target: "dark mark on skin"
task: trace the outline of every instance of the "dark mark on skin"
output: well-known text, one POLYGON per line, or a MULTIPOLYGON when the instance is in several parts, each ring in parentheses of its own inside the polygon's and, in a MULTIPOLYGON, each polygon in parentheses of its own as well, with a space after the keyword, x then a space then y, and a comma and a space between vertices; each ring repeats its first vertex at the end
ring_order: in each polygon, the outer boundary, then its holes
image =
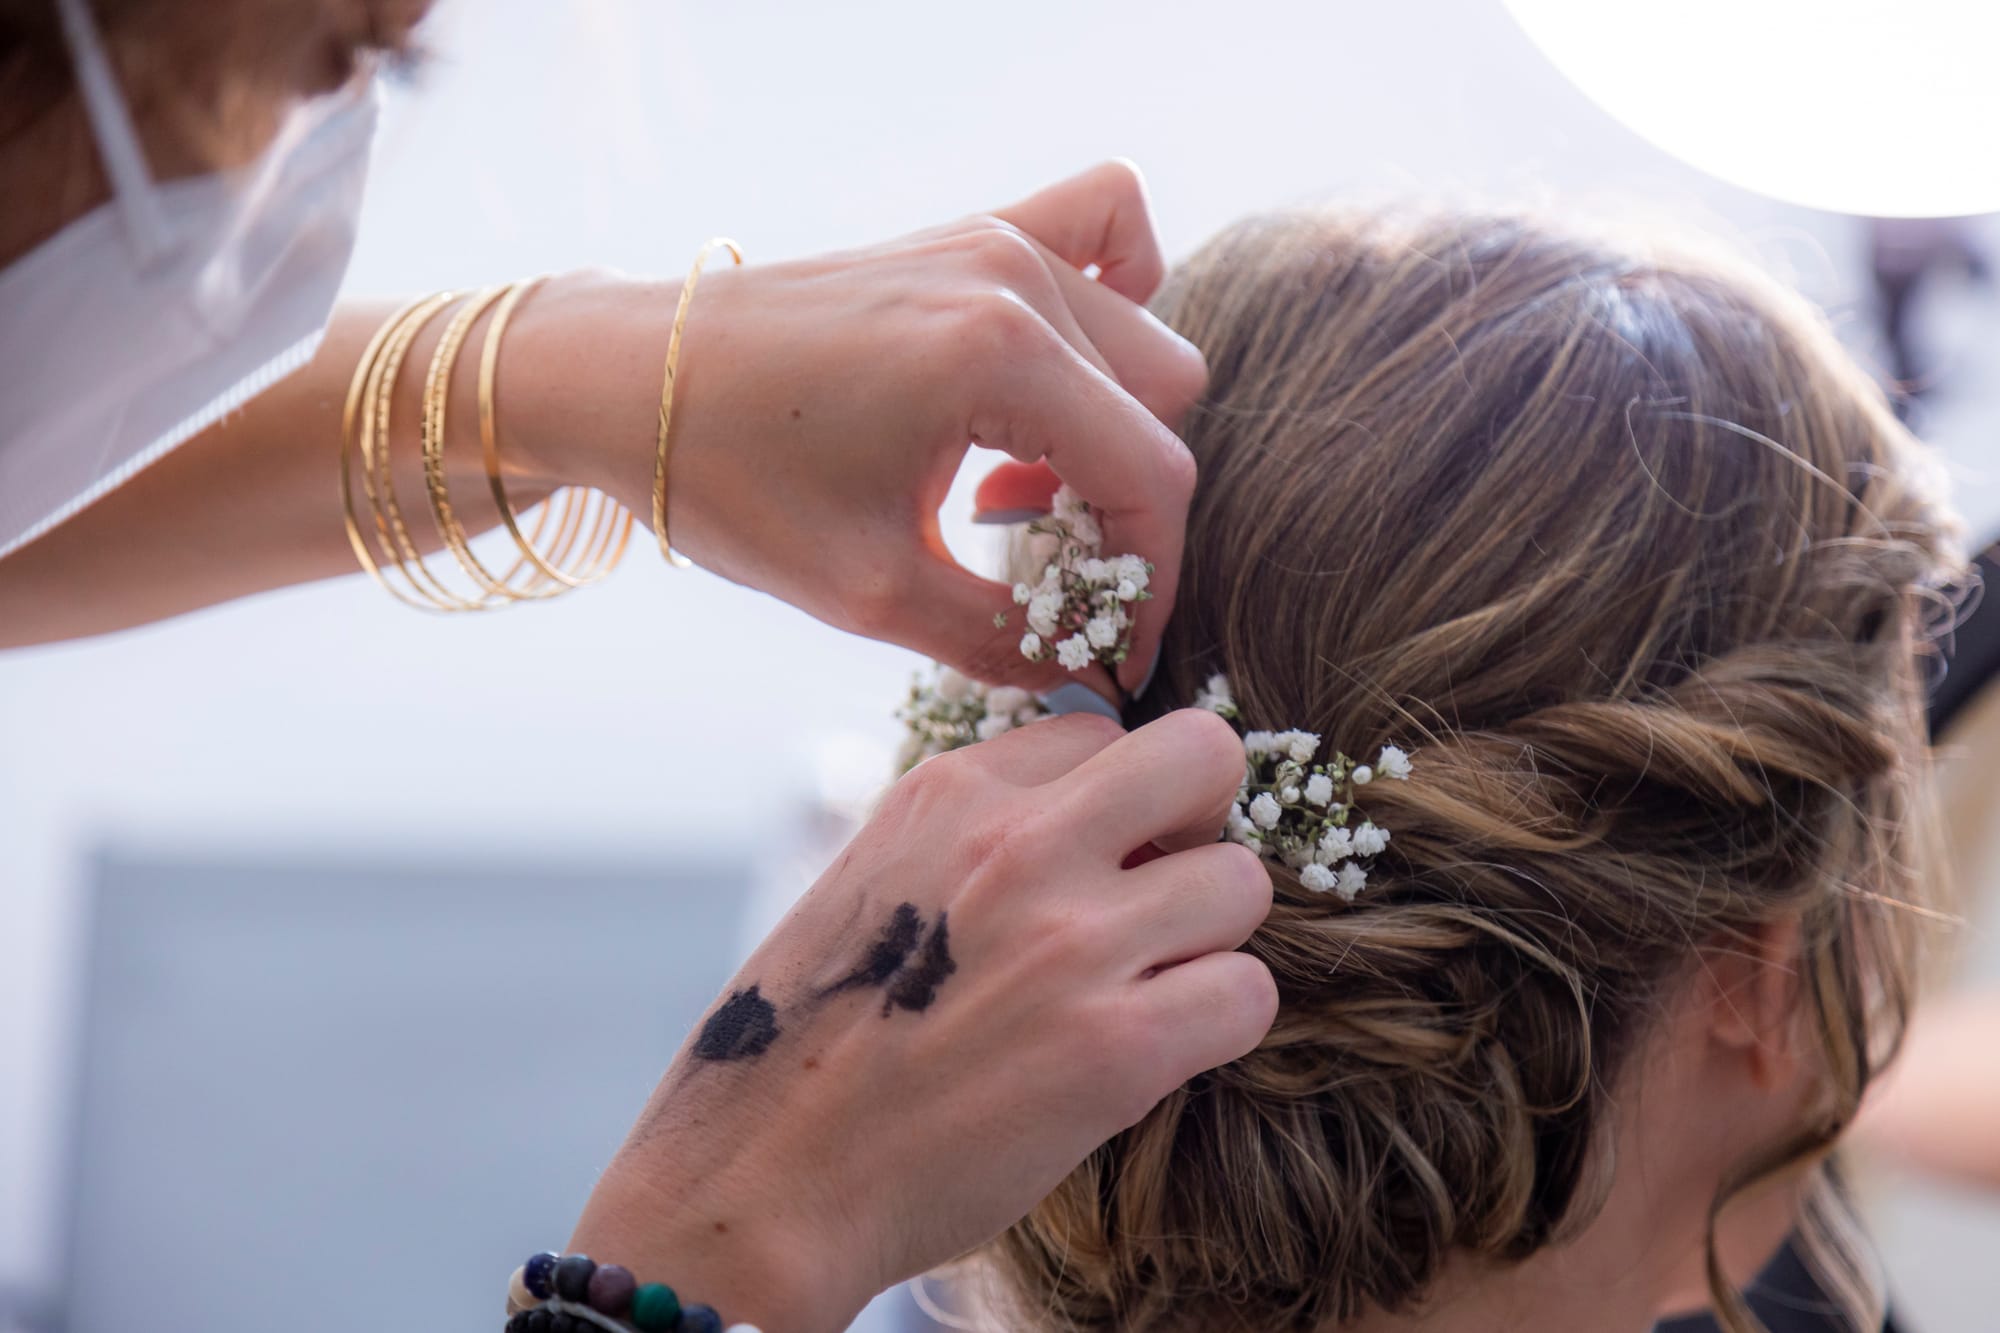
POLYGON ((775 1020, 775 1009, 760 993, 756 984, 745 990, 735 991, 704 1024, 694 1049, 695 1057, 715 1061, 728 1061, 756 1058, 764 1053, 780 1033, 775 1020))
POLYGON ((914 905, 906 902, 898 906, 863 960, 853 971, 820 992, 822 998, 860 987, 885 985, 916 949, 922 929, 922 919, 914 905))
POLYGON ((938 919, 926 938, 919 957, 899 974, 888 988, 884 1005, 885 1018, 893 1006, 920 1013, 934 1001, 938 987, 958 968, 948 949, 947 914, 941 911, 938 919))

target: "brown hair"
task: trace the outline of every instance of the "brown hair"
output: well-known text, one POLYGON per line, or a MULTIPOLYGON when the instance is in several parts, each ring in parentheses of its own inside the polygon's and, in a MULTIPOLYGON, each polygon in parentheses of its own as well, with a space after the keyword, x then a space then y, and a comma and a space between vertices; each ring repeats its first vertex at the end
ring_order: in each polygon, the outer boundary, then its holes
MULTIPOLYGON (((1282 867, 1272 916, 1246 947, 1270 966, 1282 995, 1278 1021, 1257 1052, 1189 1084, 1105 1146, 990 1250, 1021 1327, 1315 1329, 1422 1296, 1449 1251, 1516 1260, 1587 1222, 1609 1177, 1610 1084, 1666 988, 1685 975, 1699 948, 1795 914, 1803 923, 1803 1001, 1825 1088, 1797 1139, 1748 1164, 1720 1197, 1832 1143, 1900 1033, 1910 996, 1917 914, 1934 890, 1919 846, 1922 658, 1953 536, 1918 448, 1803 301, 1723 261, 1664 256, 1521 217, 1387 211, 1270 216, 1230 228, 1172 275, 1155 310, 1207 354, 1213 380, 1184 427, 1200 467, 1181 586, 1156 683, 1129 723, 1192 701, 1209 672, 1227 672, 1249 728, 1307 728, 1357 756, 1393 739, 1414 749, 1418 780, 1366 788, 1363 809, 1395 835, 1354 905, 1304 891, 1282 867)), ((1816 1248, 1854 1307, 1868 1296, 1830 1226, 1816 1248)), ((1756 1325, 1710 1264, 1718 1309, 1732 1330, 1756 1325)))

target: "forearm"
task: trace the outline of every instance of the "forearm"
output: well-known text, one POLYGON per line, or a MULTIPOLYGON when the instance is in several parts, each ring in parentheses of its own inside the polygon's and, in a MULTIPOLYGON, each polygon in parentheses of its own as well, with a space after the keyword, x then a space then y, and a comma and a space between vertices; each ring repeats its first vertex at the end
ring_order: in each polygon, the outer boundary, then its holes
MULTIPOLYGON (((397 303, 356 301, 339 308, 314 361, 35 542, 0 561, 0 648, 74 638, 138 625, 261 591, 360 571, 349 537, 339 484, 343 410, 354 369, 368 340, 397 303)), ((654 362, 650 391, 639 371, 641 348, 598 360, 631 373, 614 390, 603 376, 586 376, 592 339, 579 334, 563 294, 552 283, 522 304, 503 345, 498 397, 502 465, 511 500, 524 509, 558 485, 593 482, 611 473, 631 501, 637 463, 650 459, 650 424, 662 342, 643 348, 654 362), (622 471, 596 455, 613 448, 633 457, 622 471), (616 408, 590 399, 607 391, 621 399, 616 408), (606 429, 560 429, 566 419, 606 429)), ((425 375, 450 314, 432 319, 412 346, 393 393, 389 456, 394 486, 412 542, 425 554, 443 549, 426 495, 418 438, 425 375)), ((457 518, 474 534, 499 523, 478 441, 476 370, 490 311, 471 330, 451 381, 444 456, 446 485, 457 518)), ((358 480, 353 504, 371 540, 378 540, 358 480)))

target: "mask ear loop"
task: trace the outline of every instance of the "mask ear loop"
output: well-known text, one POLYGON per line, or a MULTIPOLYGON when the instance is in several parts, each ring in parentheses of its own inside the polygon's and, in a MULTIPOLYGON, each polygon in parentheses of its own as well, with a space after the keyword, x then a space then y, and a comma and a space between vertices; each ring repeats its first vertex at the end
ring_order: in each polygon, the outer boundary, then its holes
POLYGON ((128 237, 142 266, 154 262, 167 252, 169 239, 166 219, 155 196, 153 183, 127 104, 88 9, 89 0, 58 0, 57 8, 95 143, 128 237))

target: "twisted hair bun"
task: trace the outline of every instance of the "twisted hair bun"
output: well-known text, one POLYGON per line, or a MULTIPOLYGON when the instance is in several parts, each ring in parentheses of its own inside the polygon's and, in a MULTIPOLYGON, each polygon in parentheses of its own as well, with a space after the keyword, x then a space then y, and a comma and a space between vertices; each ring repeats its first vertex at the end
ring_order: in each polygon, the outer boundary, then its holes
POLYGON ((1901 1026, 1914 948, 1907 910, 1931 892, 1911 820, 1926 753, 1918 708, 1925 642, 1953 538, 1921 452, 1799 300, 1715 260, 1660 257, 1519 218, 1310 214, 1254 220, 1217 238, 1170 279, 1156 310, 1208 354, 1213 383, 1185 427, 1201 468, 1178 604, 1145 714, 1191 703, 1209 672, 1227 671, 1249 727, 1308 727, 1354 755, 1392 739, 1416 751, 1417 779, 1369 786, 1362 807, 1395 835, 1352 907, 1304 891, 1280 868, 1276 908, 1248 947, 1273 970, 1281 1014, 1260 1050, 1187 1086, 1099 1152, 988 1254, 1014 1299, 1008 1327, 1316 1329, 1423 1296, 1450 1251, 1515 1260, 1588 1221, 1609 1177, 1610 1083, 1665 989, 1687 973, 1698 945, 1796 914, 1808 963, 1803 1003, 1829 1072, 1806 1133, 1825 1140, 1847 1119, 1901 1026))

